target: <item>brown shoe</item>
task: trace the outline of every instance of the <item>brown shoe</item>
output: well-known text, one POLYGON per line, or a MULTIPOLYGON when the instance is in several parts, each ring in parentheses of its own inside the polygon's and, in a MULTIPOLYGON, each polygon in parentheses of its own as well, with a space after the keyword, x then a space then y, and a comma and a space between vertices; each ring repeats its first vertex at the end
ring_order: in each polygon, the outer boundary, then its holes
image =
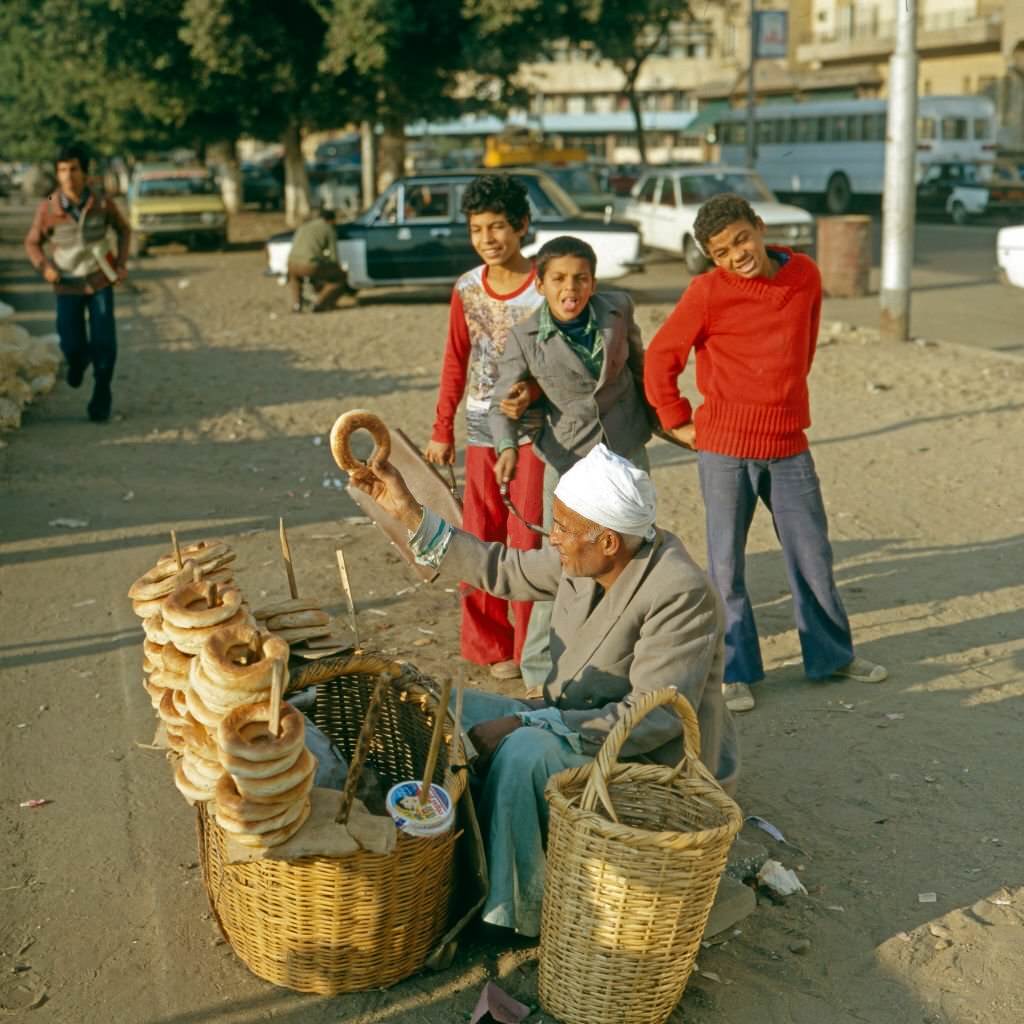
POLYGON ((507 660, 491 664, 489 668, 491 676, 497 679, 506 680, 516 679, 520 677, 520 669, 518 664, 513 660, 507 660))

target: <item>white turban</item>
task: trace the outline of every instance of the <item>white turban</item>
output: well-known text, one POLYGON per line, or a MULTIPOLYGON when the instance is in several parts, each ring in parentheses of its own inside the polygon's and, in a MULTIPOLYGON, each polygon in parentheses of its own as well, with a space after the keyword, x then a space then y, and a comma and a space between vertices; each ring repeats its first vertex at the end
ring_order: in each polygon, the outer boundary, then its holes
POLYGON ((655 488, 649 475, 624 458, 608 450, 604 443, 600 443, 562 476, 555 490, 555 496, 566 506, 582 517, 618 533, 641 536, 648 540, 653 540, 656 508, 655 488))

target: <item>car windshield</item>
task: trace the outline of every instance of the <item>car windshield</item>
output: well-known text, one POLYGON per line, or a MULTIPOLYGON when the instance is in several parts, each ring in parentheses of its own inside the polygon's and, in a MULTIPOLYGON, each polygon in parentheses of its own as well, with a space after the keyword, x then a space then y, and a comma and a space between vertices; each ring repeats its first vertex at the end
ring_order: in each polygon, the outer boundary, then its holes
POLYGON ((565 168, 555 171, 548 172, 560 186, 571 194, 586 194, 598 193, 602 191, 598 179, 592 170, 585 168, 565 168))
POLYGON ((722 171, 680 175, 682 201, 686 204, 699 204, 718 194, 727 192, 734 193, 749 201, 774 201, 775 197, 763 180, 755 173, 739 171, 722 171))
POLYGON ((216 195, 218 191, 216 184, 209 176, 176 176, 164 178, 145 179, 139 182, 137 188, 138 197, 173 197, 203 195, 216 195))

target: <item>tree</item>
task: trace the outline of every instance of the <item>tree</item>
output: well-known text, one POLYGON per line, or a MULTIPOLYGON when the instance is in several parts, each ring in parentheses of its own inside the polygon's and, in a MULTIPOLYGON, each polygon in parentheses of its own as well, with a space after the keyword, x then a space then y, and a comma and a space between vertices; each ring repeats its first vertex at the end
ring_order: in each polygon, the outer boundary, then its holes
POLYGON ((574 41, 589 41, 603 57, 613 63, 623 75, 622 91, 634 116, 640 161, 647 164, 647 148, 637 85, 643 66, 668 40, 673 23, 690 17, 686 0, 669 4, 663 0, 632 0, 629 4, 612 0, 584 0, 578 37, 574 41))

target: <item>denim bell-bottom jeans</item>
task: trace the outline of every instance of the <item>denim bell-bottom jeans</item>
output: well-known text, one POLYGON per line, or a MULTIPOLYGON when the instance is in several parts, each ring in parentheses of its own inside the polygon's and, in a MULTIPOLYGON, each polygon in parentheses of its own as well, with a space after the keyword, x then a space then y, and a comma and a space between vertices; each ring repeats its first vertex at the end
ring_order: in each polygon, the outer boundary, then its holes
POLYGON ((706 510, 709 574, 725 605, 726 682, 754 683, 765 677, 756 626, 745 578, 745 547, 750 526, 759 498, 769 509, 783 553, 806 675, 812 679, 823 679, 853 660, 853 647, 848 619, 835 585, 826 514, 813 461, 809 451, 788 458, 769 460, 739 459, 703 451, 698 453, 700 481, 706 510))

